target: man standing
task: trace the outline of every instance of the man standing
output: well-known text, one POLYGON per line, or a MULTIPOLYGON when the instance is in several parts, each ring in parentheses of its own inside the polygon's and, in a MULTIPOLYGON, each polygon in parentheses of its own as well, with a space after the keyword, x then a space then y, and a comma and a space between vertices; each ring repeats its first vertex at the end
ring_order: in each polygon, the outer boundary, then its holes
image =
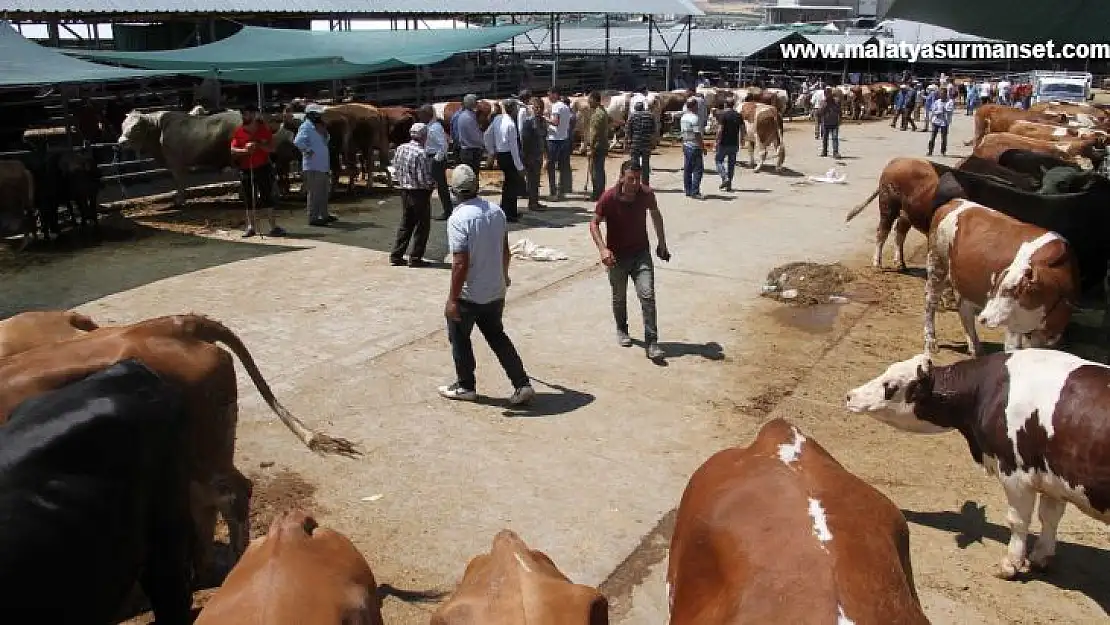
POLYGON ((472 169, 466 165, 460 165, 452 171, 451 185, 460 201, 447 224, 448 241, 452 259, 450 292, 445 307, 449 338, 456 371, 456 382, 438 388, 439 395, 447 399, 473 401, 477 399, 475 372, 476 365, 471 340, 472 330, 476 324, 511 381, 514 391, 508 401, 510 405, 521 405, 531 401, 535 393, 517 350, 504 330, 502 321, 511 255, 508 244, 506 217, 498 206, 478 197, 478 181, 472 169))
POLYGON ((302 185, 305 190, 309 224, 313 226, 326 226, 337 219, 329 215, 327 205, 331 186, 330 161, 328 146, 329 135, 322 116, 324 108, 317 104, 309 104, 305 110, 305 119, 299 128, 293 143, 302 153, 302 185))
POLYGON ((463 109, 453 123, 453 127, 458 129, 461 163, 469 165, 476 175, 480 170, 484 146, 483 134, 480 130, 475 110, 477 106, 477 96, 473 94, 467 94, 463 100, 463 109))
POLYGON ((432 174, 432 163, 425 150, 427 136, 426 125, 417 121, 410 129, 410 141, 397 147, 392 162, 401 192, 403 212, 390 258, 391 264, 398 267, 405 264, 404 253, 413 239, 412 252, 407 263, 411 267, 426 266, 423 256, 429 236, 431 215, 430 198, 436 183, 432 174))
POLYGON ((810 98, 811 110, 814 120, 814 127, 815 139, 820 139, 823 125, 821 118, 820 112, 823 108, 827 90, 820 87, 817 83, 810 98))
POLYGON ((258 107, 249 103, 241 111, 243 123, 234 131, 230 146, 231 153, 237 157, 240 170, 241 194, 246 205, 246 227, 242 236, 248 238, 256 235, 255 222, 255 210, 261 206, 266 209, 270 229, 269 236, 282 236, 286 232, 277 225, 274 213, 274 174, 270 159, 270 153, 273 149, 273 134, 260 117, 258 107))
POLYGON ((543 114, 543 103, 541 98, 535 97, 523 107, 519 131, 521 139, 521 154, 525 167, 525 171, 529 211, 541 210, 545 208, 539 203, 539 195, 540 175, 543 163, 547 130, 543 114))
POLYGON ((551 89, 549 93, 549 100, 551 104, 551 116, 547 119, 548 125, 548 156, 547 171, 549 183, 550 196, 552 200, 563 200, 572 188, 572 175, 570 167, 570 140, 571 110, 562 100, 557 89, 551 89), (556 167, 560 171, 559 183, 557 186, 555 175, 556 167))
POLYGON ((520 145, 515 120, 515 103, 507 99, 501 102, 503 113, 496 116, 485 133, 485 144, 487 152, 494 154, 504 177, 501 202, 508 222, 519 222, 517 201, 524 185, 522 174, 524 167, 520 154, 520 145))
POLYGON ((646 98, 639 100, 634 99, 633 110, 628 120, 626 129, 630 150, 630 158, 642 171, 642 183, 650 186, 650 161, 656 130, 654 117, 646 108, 646 98))
POLYGON ((426 125, 427 138, 424 145, 425 153, 431 161, 431 173, 436 185, 441 206, 440 220, 446 220, 452 212, 452 203, 446 177, 448 147, 448 141, 446 133, 440 121, 435 115, 434 106, 426 104, 417 111, 417 121, 426 125))
POLYGON ((664 226, 654 191, 641 184, 640 170, 630 159, 621 165, 621 176, 618 184, 606 191, 596 205, 595 214, 590 223, 590 231, 603 263, 607 268, 612 291, 612 307, 619 345, 625 347, 632 346, 632 341, 629 335, 626 300, 628 281, 632 279, 642 309, 647 357, 655 361, 665 356, 658 344, 657 319, 654 286, 654 272, 645 217, 650 212, 657 239, 656 255, 662 260, 669 261, 670 254, 667 248, 664 226), (599 227, 603 221, 606 225, 604 238, 599 227))
POLYGON ((927 156, 933 156, 936 138, 938 131, 941 136, 941 143, 940 152, 942 156, 946 156, 948 131, 954 109, 953 101, 948 98, 947 90, 942 90, 937 101, 934 101, 928 114, 932 125, 932 130, 927 151, 927 156))
POLYGON ((703 158, 706 153, 703 138, 703 131, 704 125, 699 122, 697 99, 691 97, 686 102, 686 111, 680 119, 680 128, 683 144, 684 159, 683 176, 684 191, 686 196, 695 199, 703 199, 700 190, 700 186, 704 168, 703 158))
POLYGON ((743 133, 743 122, 740 116, 734 108, 736 102, 731 98, 726 98, 723 108, 717 113, 718 127, 715 158, 717 171, 722 180, 719 189, 731 192, 736 160, 743 133))
POLYGON ((903 103, 904 110, 901 121, 901 126, 900 130, 907 131, 907 124, 915 133, 917 129, 915 118, 915 113, 918 108, 918 96, 916 88, 912 85, 907 87, 905 99, 903 103))
POLYGON ((587 158, 591 168, 592 185, 593 189, 589 200, 597 202, 605 188, 605 167, 608 147, 609 127, 609 117, 607 111, 601 105, 601 94, 594 90, 589 96, 590 113, 589 124, 587 128, 587 158))
POLYGON ((837 159, 841 158, 839 151, 839 128, 842 112, 840 99, 833 97, 832 88, 827 86, 824 106, 820 112, 823 130, 822 135, 822 157, 827 157, 829 140, 831 137, 833 146, 833 157, 837 159))

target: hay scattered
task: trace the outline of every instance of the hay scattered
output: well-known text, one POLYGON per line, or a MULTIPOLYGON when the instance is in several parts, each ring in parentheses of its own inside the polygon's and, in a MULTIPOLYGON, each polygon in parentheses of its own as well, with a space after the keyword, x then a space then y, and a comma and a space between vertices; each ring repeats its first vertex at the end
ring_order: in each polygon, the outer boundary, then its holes
POLYGON ((843 294, 845 285, 855 280, 855 275, 840 263, 824 264, 808 262, 793 262, 770 270, 761 295, 797 306, 809 306, 827 303, 842 303, 847 301, 843 294))

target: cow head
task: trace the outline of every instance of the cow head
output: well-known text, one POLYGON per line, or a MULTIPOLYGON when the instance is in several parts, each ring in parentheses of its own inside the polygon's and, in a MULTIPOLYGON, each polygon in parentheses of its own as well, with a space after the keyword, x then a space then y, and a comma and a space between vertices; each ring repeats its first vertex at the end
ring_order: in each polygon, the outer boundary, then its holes
POLYGON ((147 142, 151 138, 157 139, 158 128, 150 117, 137 110, 128 112, 121 125, 121 134, 118 140, 119 146, 136 148, 147 142))
POLYGON ((1000 275, 993 277, 986 304, 978 318, 979 322, 991 328, 1005 327, 1013 333, 1024 334, 1040 329, 1044 324, 1047 311, 1059 302, 1059 295, 1053 285, 1046 284, 1039 274, 1038 267, 1050 267, 1059 265, 1066 261, 1068 248, 1062 239, 1054 233, 1047 233, 1035 240, 1022 243, 1012 262, 1000 275), (1033 263, 1033 255, 1045 246, 1050 246, 1049 255, 1042 261, 1033 263))
POLYGON ((932 434, 945 432, 949 429, 918 418, 915 409, 916 403, 931 397, 933 384, 933 365, 928 355, 923 354, 890 366, 878 377, 850 391, 847 396, 847 410, 857 414, 866 414, 894 428, 913 433, 932 434))

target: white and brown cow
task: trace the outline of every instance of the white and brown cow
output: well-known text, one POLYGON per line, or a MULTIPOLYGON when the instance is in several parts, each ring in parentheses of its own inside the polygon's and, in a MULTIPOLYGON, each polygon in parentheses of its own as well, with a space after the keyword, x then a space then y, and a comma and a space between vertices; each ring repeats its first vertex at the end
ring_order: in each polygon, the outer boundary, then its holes
POLYGON ((608 601, 597 589, 571 582, 544 552, 531 549, 512 530, 502 530, 494 538, 490 553, 477 555, 469 562, 458 588, 432 615, 430 625, 608 625, 608 601))
POLYGON ((667 577, 670 625, 730 625, 738 623, 838 623, 927 625, 914 585, 910 556, 908 524, 898 507, 882 493, 848 471, 821 446, 782 418, 765 424, 749 447, 725 449, 711 457, 694 473, 682 497, 670 548, 667 577))
POLYGON ((1067 241, 1055 233, 1020 221, 994 210, 964 199, 956 199, 938 208, 931 221, 927 265, 925 328, 925 353, 936 353, 935 316, 943 288, 950 284, 957 296, 959 314, 967 340, 969 353, 977 357, 983 353, 975 327, 975 314, 983 310, 980 320, 992 327, 1006 327, 1005 348, 1009 351, 1027 345, 1035 347, 1051 346, 1058 342, 1070 318, 1079 290, 1079 271, 1074 252, 1067 241))
POLYGON ((1046 567, 1055 553, 1057 527, 1069 502, 1094 519, 1110 523, 1110 368, 1057 350, 1029 349, 961 361, 949 366, 935 366, 926 354, 890 366, 882 375, 847 393, 847 409, 854 413, 866 414, 897 429, 918 433, 939 433, 956 429, 965 437, 974 461, 1002 483, 1009 505, 1007 519, 1012 533, 1008 549, 995 575, 1008 579, 1033 567, 1046 567), (1038 493, 1042 530, 1030 556, 1026 558, 1026 541, 1038 493))
POLYGON ((753 172, 758 172, 766 162, 769 148, 774 148, 776 152, 776 172, 780 171, 786 158, 786 151, 783 139, 782 116, 775 107, 755 102, 744 102, 737 105, 738 110, 746 126, 746 130, 743 141, 748 150, 750 163, 753 168, 753 172), (755 153, 758 148, 760 152, 760 161, 758 167, 755 163, 755 153))

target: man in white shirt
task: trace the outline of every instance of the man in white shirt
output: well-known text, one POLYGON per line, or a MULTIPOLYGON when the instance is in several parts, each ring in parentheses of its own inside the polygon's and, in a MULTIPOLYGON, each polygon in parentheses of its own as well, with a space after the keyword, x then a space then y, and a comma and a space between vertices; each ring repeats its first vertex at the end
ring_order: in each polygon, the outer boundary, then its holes
POLYGON ((520 142, 515 120, 517 113, 516 100, 506 99, 501 101, 502 113, 494 118, 484 136, 486 149, 489 154, 495 154, 499 166, 504 175, 502 190, 501 206, 509 222, 519 222, 519 214, 517 204, 518 197, 525 192, 522 174, 524 167, 520 152, 520 142))
POLYGON ((431 172, 436 184, 439 199, 441 203, 441 212, 438 220, 446 220, 452 212, 452 203, 446 176, 448 151, 449 146, 446 132, 441 122, 435 115, 434 106, 425 103, 417 112, 417 121, 426 125, 426 133, 425 152, 431 162, 431 172))
POLYGON ((689 98, 686 104, 686 111, 680 119, 680 127, 683 144, 684 161, 683 174, 683 181, 685 196, 694 199, 703 199, 700 190, 700 186, 704 170, 704 156, 706 152, 703 137, 704 127, 697 113, 698 104, 695 98, 689 98))
POLYGON ((824 90, 817 86, 814 90, 810 97, 811 112, 815 123, 814 129, 815 135, 815 139, 820 139, 823 126, 821 120, 820 111, 822 110, 825 100, 825 95, 824 90))
POLYGON ((548 160, 547 169, 551 200, 563 200, 572 189, 572 174, 570 164, 570 156, 571 148, 569 135, 571 112, 570 107, 563 103, 559 90, 552 88, 549 93, 549 100, 551 104, 551 116, 547 119, 548 125, 548 160), (556 166, 560 173, 558 186, 556 185, 555 174, 556 166))
POLYGON ((948 132, 954 109, 954 103, 948 96, 947 90, 941 90, 937 99, 933 102, 929 115, 932 126, 931 136, 928 145, 927 155, 932 157, 934 149, 936 137, 939 131, 941 137, 941 155, 946 156, 948 132))
POLYGON ((1007 80, 1004 79, 998 83, 999 104, 1006 105, 1010 105, 1010 93, 1011 83, 1007 80))

